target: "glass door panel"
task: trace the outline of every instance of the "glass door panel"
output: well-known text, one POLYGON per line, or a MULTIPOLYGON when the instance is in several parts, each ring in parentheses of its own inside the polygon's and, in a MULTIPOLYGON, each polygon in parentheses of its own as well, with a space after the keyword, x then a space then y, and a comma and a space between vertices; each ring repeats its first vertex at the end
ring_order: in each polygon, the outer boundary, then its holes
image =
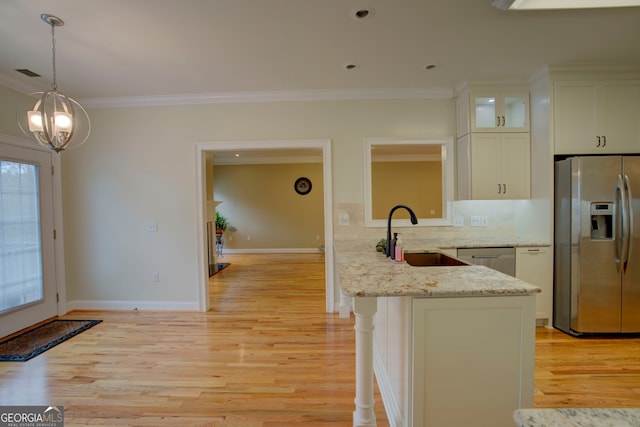
POLYGON ((0 159, 0 267, 0 312, 12 310, 43 299, 42 256, 40 233, 39 195, 38 180, 38 166, 0 159))
POLYGON ((475 97, 474 100, 475 128, 494 128, 497 126, 496 99, 495 97, 475 97))
POLYGON ((504 114, 505 122, 504 126, 507 128, 525 128, 527 124, 527 118, 526 120, 527 110, 526 105, 528 100, 524 97, 516 96, 505 96, 504 114))
POLYGON ((51 166, 52 158, 50 152, 35 150, 0 143, 0 337, 6 336, 57 315, 57 291, 56 287, 53 230, 53 194, 51 166))

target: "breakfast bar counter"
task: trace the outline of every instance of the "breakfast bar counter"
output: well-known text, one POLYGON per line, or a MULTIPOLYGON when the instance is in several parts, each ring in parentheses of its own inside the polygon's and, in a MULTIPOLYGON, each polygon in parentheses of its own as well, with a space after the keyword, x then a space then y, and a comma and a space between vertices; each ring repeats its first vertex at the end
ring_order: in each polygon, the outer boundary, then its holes
MULTIPOLYGON (((336 242, 336 262, 343 294, 354 297, 382 297, 401 296, 424 297, 443 297, 505 295, 527 295, 540 292, 539 288, 513 277, 479 265, 444 267, 413 267, 404 262, 395 262, 373 248, 352 243, 336 242)), ((407 245, 407 251, 419 251, 418 247, 407 245)), ((433 248, 420 248, 424 250, 438 250, 433 248)))
MULTIPOLYGON (((533 407, 533 382, 535 315, 535 295, 540 288, 483 266, 472 265, 415 267, 403 262, 397 262, 376 251, 371 242, 337 241, 334 246, 337 278, 343 293, 353 299, 353 309, 356 319, 356 393, 353 426, 375 426, 373 391, 373 374, 374 370, 391 424, 409 426, 435 425, 461 426, 482 417, 493 426, 512 425, 514 409, 533 407)), ((420 249, 407 242, 405 248, 415 251, 420 249)))
POLYGON ((522 409, 515 411, 514 420, 518 427, 628 427, 635 427, 640 426, 640 409, 636 408, 547 408, 543 409, 522 409))

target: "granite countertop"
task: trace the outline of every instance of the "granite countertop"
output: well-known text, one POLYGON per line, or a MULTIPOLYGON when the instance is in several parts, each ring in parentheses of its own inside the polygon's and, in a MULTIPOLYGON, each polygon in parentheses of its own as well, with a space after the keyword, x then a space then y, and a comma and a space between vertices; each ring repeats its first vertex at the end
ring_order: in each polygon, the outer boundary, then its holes
MULTIPOLYGON (((375 243, 355 241, 336 241, 334 244, 336 265, 343 293, 350 296, 365 296, 378 297, 401 296, 426 297, 485 296, 512 295, 525 295, 541 292, 540 288, 510 276, 480 265, 463 266, 413 267, 404 262, 397 262, 389 259, 384 254, 375 251, 375 243)), ((405 247, 417 250, 415 242, 406 242, 405 247)), ((422 247, 422 251, 434 248, 422 247)))
POLYGON ((578 409, 568 408, 551 408, 549 409, 520 409, 515 411, 514 416, 514 420, 518 427, 635 427, 640 426, 640 409, 632 408, 582 408, 578 409))

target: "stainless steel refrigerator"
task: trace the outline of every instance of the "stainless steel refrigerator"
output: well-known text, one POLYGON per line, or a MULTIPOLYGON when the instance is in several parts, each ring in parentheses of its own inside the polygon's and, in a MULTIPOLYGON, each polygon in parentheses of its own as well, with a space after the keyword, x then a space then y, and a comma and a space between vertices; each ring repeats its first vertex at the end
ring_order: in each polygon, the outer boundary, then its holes
POLYGON ((584 156, 572 157, 555 162, 554 289, 554 327, 573 335, 605 333, 640 333, 640 217, 640 157, 611 155, 607 156, 584 156))

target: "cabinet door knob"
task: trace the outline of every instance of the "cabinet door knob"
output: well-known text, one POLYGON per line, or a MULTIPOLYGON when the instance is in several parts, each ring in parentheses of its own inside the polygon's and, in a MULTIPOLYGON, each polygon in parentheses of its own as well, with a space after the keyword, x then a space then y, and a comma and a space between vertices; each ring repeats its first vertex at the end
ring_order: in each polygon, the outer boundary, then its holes
POLYGON ((597 145, 595 146, 600 147, 601 145, 601 137, 599 136, 597 136, 597 145))
POLYGON ((498 194, 501 194, 501 184, 498 184, 498 194))
POLYGON ((503 184, 503 194, 506 194, 507 191, 506 184, 503 184))
POLYGON ((504 128, 505 124, 505 116, 502 116, 502 125, 504 128))
POLYGON ((602 136, 602 138, 603 142, 602 147, 605 147, 606 145, 606 136, 602 136))
POLYGON ((500 116, 496 116, 496 127, 499 127, 500 125, 500 116))

